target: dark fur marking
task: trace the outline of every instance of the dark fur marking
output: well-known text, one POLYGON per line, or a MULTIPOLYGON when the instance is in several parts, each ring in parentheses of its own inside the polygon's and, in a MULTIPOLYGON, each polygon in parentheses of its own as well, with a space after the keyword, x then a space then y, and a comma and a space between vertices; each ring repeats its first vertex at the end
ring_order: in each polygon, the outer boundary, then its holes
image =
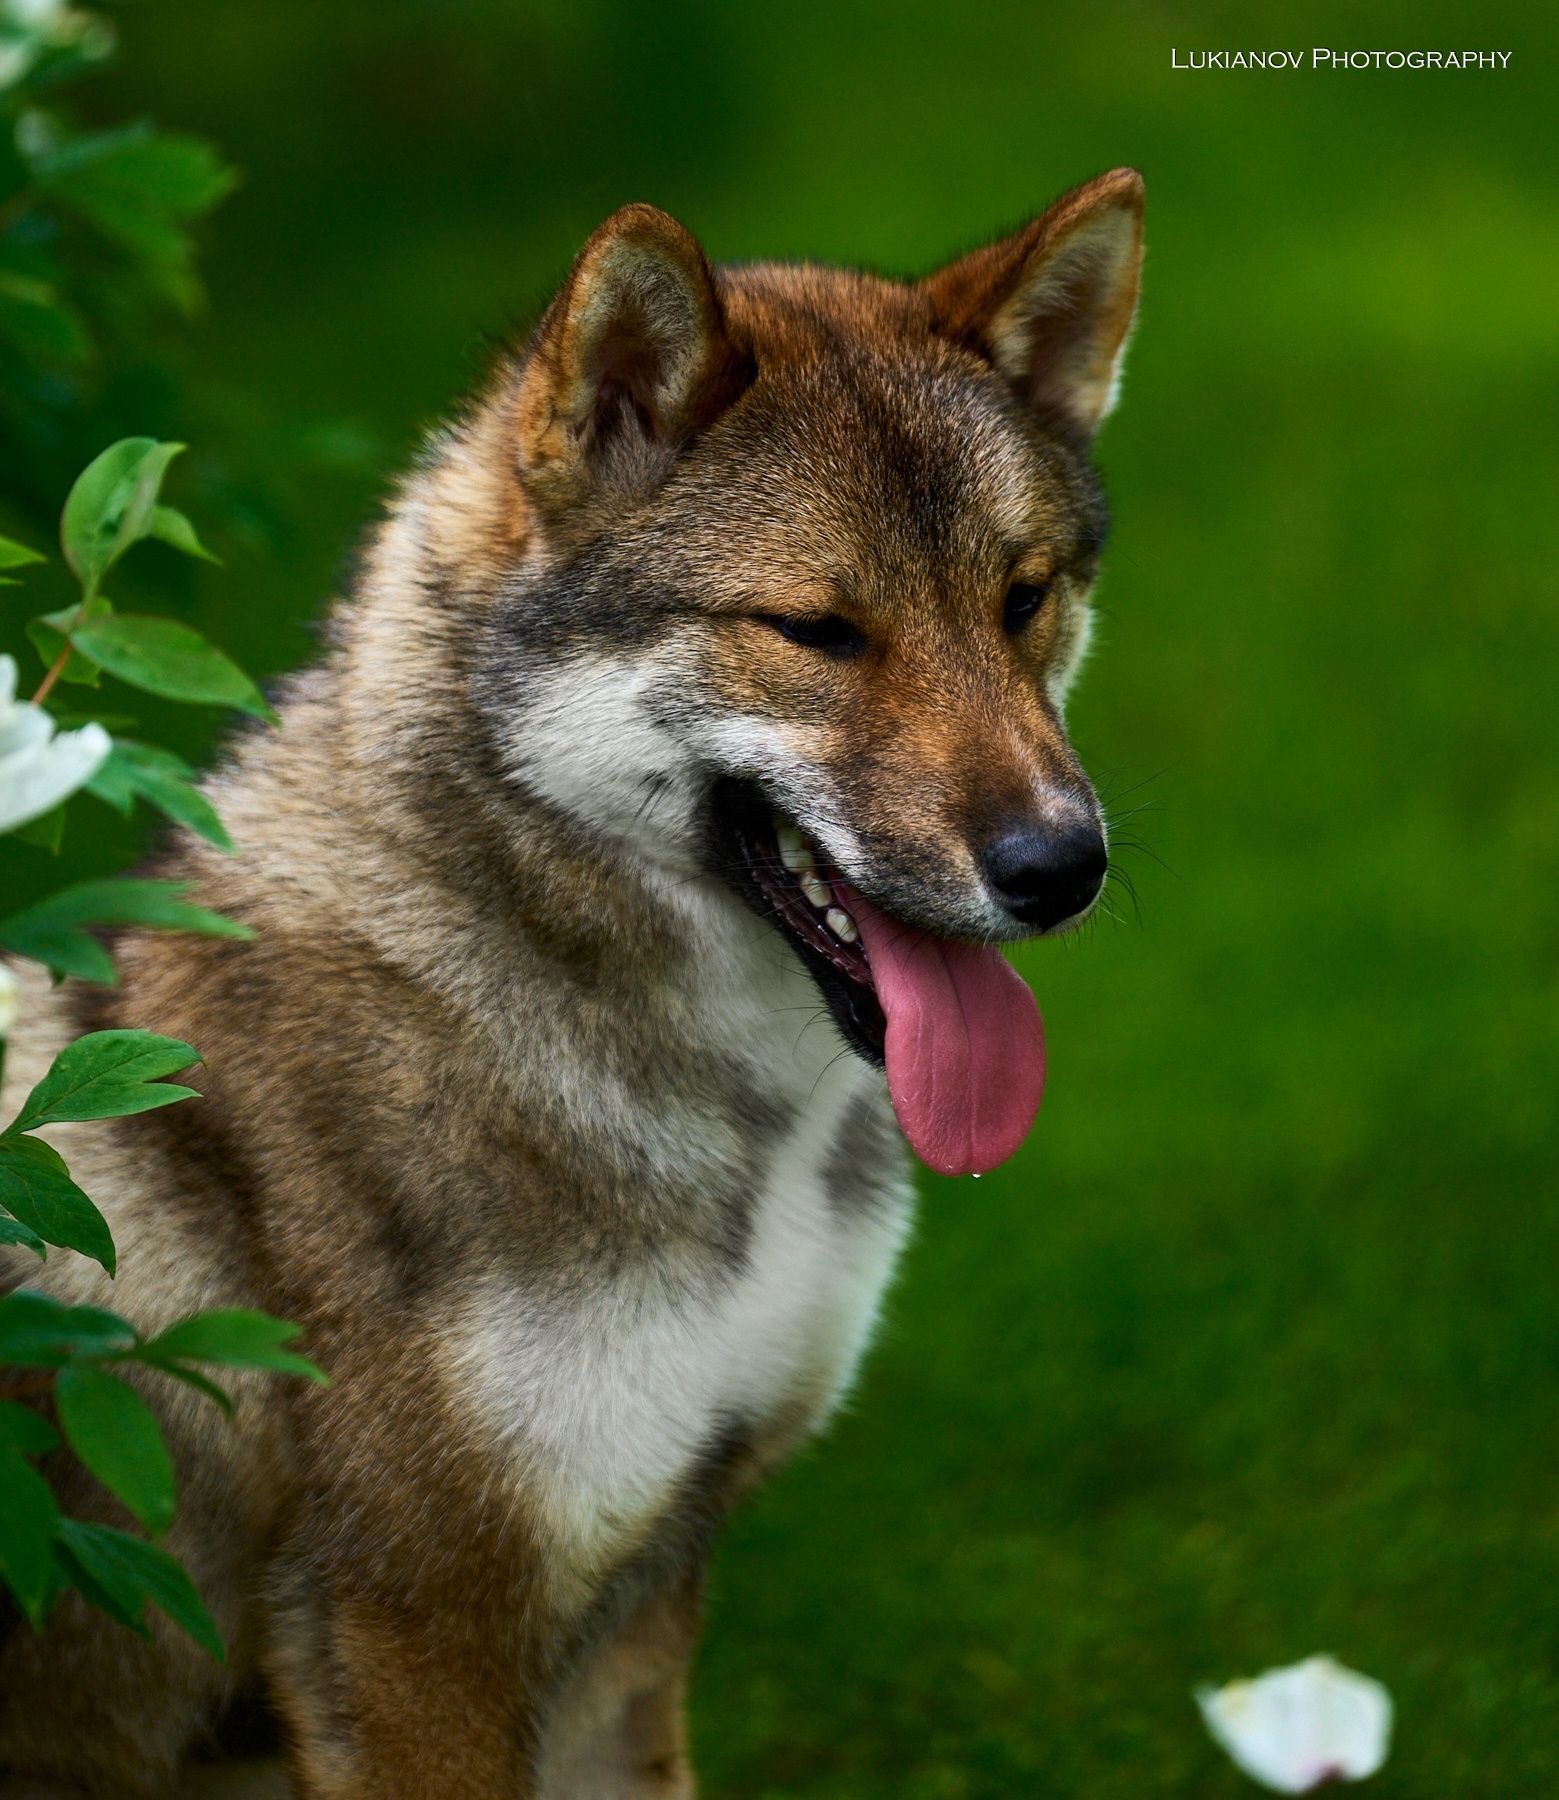
MULTIPOLYGON (((246 1154, 219 1108, 204 1099, 162 1108, 140 1116, 134 1122, 138 1138, 167 1157, 172 1167, 188 1173, 190 1190, 203 1198, 213 1189, 230 1201, 231 1215, 249 1237, 259 1221, 263 1184, 251 1158, 246 1154)), ((200 1202, 191 1206, 191 1219, 210 1225, 200 1202)), ((167 1190, 167 1204, 180 1205, 177 1189, 167 1190)))
POLYGON ((514 674, 550 668, 576 654, 631 653, 649 648, 680 620, 698 614, 693 603, 660 580, 647 578, 608 543, 589 547, 578 559, 534 585, 512 582, 499 596, 496 613, 502 635, 520 652, 521 662, 514 674))
POLYGON ((898 1129, 885 1097, 870 1092, 853 1100, 844 1118, 824 1167, 823 1180, 831 1205, 843 1216, 874 1212, 894 1203, 895 1188, 885 1188, 882 1172, 899 1158, 898 1129))

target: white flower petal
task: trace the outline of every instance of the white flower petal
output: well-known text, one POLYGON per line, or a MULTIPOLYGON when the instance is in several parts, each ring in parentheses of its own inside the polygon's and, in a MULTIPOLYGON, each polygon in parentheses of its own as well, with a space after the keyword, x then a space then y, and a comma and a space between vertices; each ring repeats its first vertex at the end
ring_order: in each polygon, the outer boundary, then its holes
POLYGON ((57 24, 66 11, 66 0, 6 0, 3 10, 19 25, 38 32, 57 24))
POLYGON ((46 743, 53 734, 53 720, 40 708, 19 704, 0 710, 0 782, 3 778, 12 757, 31 753, 39 744, 46 743))
POLYGON ((113 741, 102 725, 91 723, 77 730, 60 734, 24 753, 19 753, 0 765, 0 832, 9 831, 47 813, 88 782, 110 753, 113 741))
POLYGON ((73 732, 55 733, 53 721, 41 708, 15 700, 17 670, 14 658, 0 655, 0 834, 47 813, 88 781, 110 753, 112 741, 104 727, 93 722, 73 732))
POLYGON ((1255 1679, 1198 1691, 1197 1699, 1211 1734, 1245 1773, 1275 1792, 1303 1794, 1331 1780, 1359 1781, 1381 1768, 1389 1747, 1393 1711, 1389 1693, 1378 1681, 1351 1671, 1324 1655, 1271 1671, 1255 1679))

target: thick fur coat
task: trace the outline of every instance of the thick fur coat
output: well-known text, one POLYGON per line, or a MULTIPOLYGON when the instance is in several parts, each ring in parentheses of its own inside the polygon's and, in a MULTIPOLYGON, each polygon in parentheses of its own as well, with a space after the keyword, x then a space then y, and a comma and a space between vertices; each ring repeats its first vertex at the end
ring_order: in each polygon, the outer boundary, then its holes
MULTIPOLYGON (((330 652, 281 694, 282 728, 244 736, 206 786, 241 854, 178 838, 156 866, 258 933, 253 943, 123 934, 115 991, 27 983, 7 1070, 6 1112, 71 1034, 124 1023, 197 1044, 199 1101, 50 1134, 113 1225, 119 1280, 63 1252, 10 1278, 116 1308, 150 1331, 202 1306, 255 1305, 299 1322, 330 1387, 246 1377, 232 1425, 187 1390, 149 1380, 182 1476, 172 1548, 191 1568, 231 1647, 225 1670, 161 1623, 146 1645, 69 1599, 40 1637, 13 1630, 0 1659, 0 1795, 164 1795, 240 1695, 261 1688, 281 1722, 294 1791, 310 1800, 691 1795, 681 1704, 707 1544, 728 1507, 826 1419, 854 1374, 909 1221, 908 1161, 881 1066, 882 1020, 850 921, 809 919, 753 844, 771 824, 836 902, 852 893, 926 939, 991 942, 1070 924, 1098 887, 1044 848, 1097 840, 1100 814, 1061 724, 1105 520, 1086 449, 1109 399, 1136 298, 1142 186, 1120 170, 1068 195, 1023 231, 914 284, 806 266, 714 270, 679 224, 630 206, 595 233, 540 327, 399 488, 332 623, 330 652), (996 874, 988 842, 1021 826, 1030 862, 996 874)), ((112 1518, 105 1496, 61 1467, 70 1507, 112 1518)))

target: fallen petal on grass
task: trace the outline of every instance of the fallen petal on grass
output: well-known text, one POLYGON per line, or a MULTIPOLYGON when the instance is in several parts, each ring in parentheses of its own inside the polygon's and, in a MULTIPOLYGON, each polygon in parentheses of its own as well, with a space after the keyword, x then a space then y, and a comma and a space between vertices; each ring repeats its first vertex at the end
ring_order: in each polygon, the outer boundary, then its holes
POLYGON ((1333 1781, 1358 1781, 1378 1771, 1388 1752, 1393 1712, 1390 1695, 1381 1683, 1344 1667, 1328 1656, 1315 1656, 1299 1663, 1267 1672, 1256 1678, 1199 1690, 1196 1697, 1211 1734, 1245 1773, 1274 1792, 1302 1795, 1333 1781))

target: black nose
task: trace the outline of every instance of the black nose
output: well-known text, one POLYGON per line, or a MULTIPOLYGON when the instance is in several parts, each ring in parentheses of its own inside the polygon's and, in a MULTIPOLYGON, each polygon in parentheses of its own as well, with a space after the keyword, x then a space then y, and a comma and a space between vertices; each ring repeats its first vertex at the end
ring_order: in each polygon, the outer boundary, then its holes
POLYGON ((1061 832, 1043 830, 1030 825, 1004 830, 985 848, 981 859, 988 883, 1004 908, 1014 917, 1043 931, 1085 910, 1098 895, 1109 863, 1102 835, 1093 826, 1077 826, 1061 832))

